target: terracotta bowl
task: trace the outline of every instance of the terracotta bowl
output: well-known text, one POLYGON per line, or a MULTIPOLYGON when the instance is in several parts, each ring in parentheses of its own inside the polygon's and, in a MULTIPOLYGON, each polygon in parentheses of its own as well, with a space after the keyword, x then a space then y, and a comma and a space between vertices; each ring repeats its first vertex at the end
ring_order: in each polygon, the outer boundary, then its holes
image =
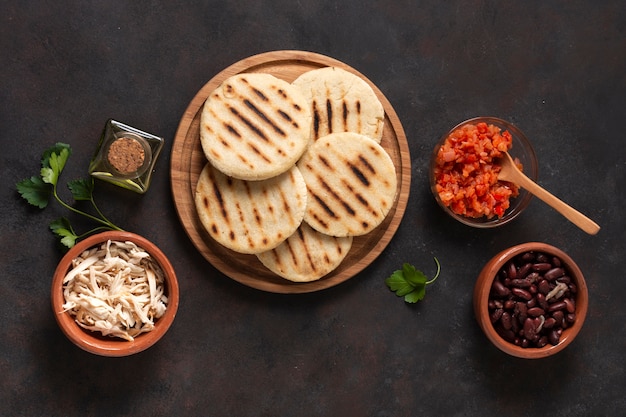
POLYGON ((449 216, 466 225, 478 228, 489 228, 498 227, 508 223, 521 214, 531 201, 532 195, 522 188, 519 189, 519 195, 510 199, 510 205, 502 217, 486 218, 486 216, 475 218, 457 214, 443 203, 436 189, 436 179, 434 172, 436 165, 436 160, 439 149, 453 132, 467 124, 475 124, 483 122, 497 126, 503 131, 508 131, 512 137, 512 146, 508 153, 514 158, 518 158, 523 167, 523 172, 536 183, 538 175, 538 165, 537 158, 531 143, 521 130, 511 123, 496 117, 476 117, 459 123, 443 135, 438 141, 433 150, 431 157, 429 173, 431 190, 438 204, 449 216))
POLYGON ((53 278, 51 293, 52 308, 56 319, 63 333, 77 346, 88 352, 102 356, 117 357, 132 355, 149 348, 162 338, 172 324, 177 312, 179 301, 179 289, 176 274, 170 262, 160 249, 143 237, 129 232, 107 231, 89 237, 79 242, 62 258, 55 271, 53 278), (134 341, 128 341, 115 337, 103 336, 98 332, 87 330, 79 326, 68 312, 63 312, 64 297, 63 292, 63 279, 71 268, 72 261, 84 251, 109 240, 129 241, 146 250, 159 265, 165 274, 165 292, 168 298, 167 309, 163 316, 155 321, 155 328, 149 332, 143 333, 134 338, 134 341))
MULTIPOLYGON (((553 355, 561 351, 573 341, 583 326, 588 307, 588 291, 583 274, 573 259, 561 250, 548 244, 537 242, 530 242, 517 245, 504 250, 492 258, 481 271, 474 288, 473 303, 476 318, 479 325, 487 337, 497 348, 510 355, 521 358, 532 359, 541 358, 553 355), (488 309, 490 298, 499 299, 491 294, 496 292, 492 288, 496 276, 504 277, 503 268, 507 270, 511 260, 519 260, 521 255, 528 252, 543 253, 560 259, 565 273, 575 285, 576 291, 567 293, 560 298, 551 297, 552 301, 557 300, 563 301, 567 298, 573 299, 576 319, 564 329, 557 344, 548 343, 541 347, 537 347, 532 344, 528 347, 519 346, 524 336, 518 336, 516 341, 511 342, 511 333, 508 333, 509 341, 504 338, 501 317, 494 324, 492 314, 493 310, 488 309)), ((538 320, 549 318, 554 313, 548 313, 549 309, 545 309, 545 313, 538 320)), ((543 333, 537 332, 535 334, 548 334, 550 330, 546 328, 543 333)), ((550 281, 554 283, 565 279, 558 278, 550 281)), ((501 301, 508 298, 502 296, 501 301)), ((538 272, 543 276, 544 272, 538 272)), ((563 310, 566 315, 567 310, 563 310)), ((522 323, 519 328, 523 328, 522 323)))

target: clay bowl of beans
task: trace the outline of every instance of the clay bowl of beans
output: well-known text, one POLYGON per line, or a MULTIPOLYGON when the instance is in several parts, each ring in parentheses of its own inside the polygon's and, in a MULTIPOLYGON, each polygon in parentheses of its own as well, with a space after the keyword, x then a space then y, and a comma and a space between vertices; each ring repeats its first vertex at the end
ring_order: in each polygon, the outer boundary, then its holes
POLYGON ((133 233, 118 231, 108 231, 93 235, 79 242, 66 253, 59 263, 54 273, 51 291, 53 314, 64 335, 77 346, 86 351, 101 356, 118 357, 131 355, 148 349, 162 338, 173 323, 179 303, 179 289, 176 274, 169 260, 159 248, 147 239, 133 233))
POLYGON ((508 152, 527 176, 534 181, 538 180, 538 167, 536 155, 530 142, 520 129, 507 121, 494 117, 477 117, 460 123, 444 134, 437 143, 431 156, 430 173, 431 190, 437 202, 446 213, 463 224, 479 228, 491 228, 501 226, 511 221, 521 214, 530 202, 532 195, 525 190, 513 184, 496 180, 499 169, 498 160, 503 156, 503 152, 508 152))
POLYGON ((548 244, 537 242, 518 244, 495 255, 482 269, 474 288, 473 303, 476 318, 480 327, 491 342, 502 351, 516 357, 530 359, 542 358, 558 353, 570 344, 582 328, 588 310, 588 291, 583 274, 573 259, 561 250, 548 244))

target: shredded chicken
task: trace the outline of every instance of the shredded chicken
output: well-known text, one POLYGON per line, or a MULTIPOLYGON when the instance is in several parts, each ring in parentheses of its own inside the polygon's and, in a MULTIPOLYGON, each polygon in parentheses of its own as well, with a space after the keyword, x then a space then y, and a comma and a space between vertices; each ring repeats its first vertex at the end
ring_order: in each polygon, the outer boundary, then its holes
POLYGON ((167 297, 164 292, 164 275, 162 269, 155 263, 147 252, 132 242, 122 242, 109 240, 98 247, 91 248, 72 261, 72 268, 63 280, 65 301, 62 311, 68 311, 80 326, 88 330, 100 332, 105 336, 112 336, 131 341, 138 335, 152 330, 157 319, 162 317, 167 307, 167 297))

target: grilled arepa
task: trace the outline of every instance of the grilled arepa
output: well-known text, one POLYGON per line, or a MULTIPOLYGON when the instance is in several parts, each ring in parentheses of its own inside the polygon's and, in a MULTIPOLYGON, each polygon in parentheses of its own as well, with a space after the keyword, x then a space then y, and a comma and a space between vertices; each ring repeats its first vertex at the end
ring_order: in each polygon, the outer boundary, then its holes
POLYGON ((306 185, 298 168, 294 166, 284 173, 266 180, 258 181, 250 181, 235 179, 224 174, 207 162, 198 179, 195 196, 195 203, 200 221, 211 237, 224 246, 239 253, 253 254, 273 249, 295 232, 303 220, 307 197, 306 185))
POLYGON ((353 237, 335 237, 320 233, 310 227, 307 223, 303 222, 296 232, 274 249, 256 255, 263 265, 276 274, 288 280, 295 282, 308 282, 317 280, 334 270, 343 260, 348 253, 352 245, 353 237))
POLYGON ((298 88, 269 74, 255 73, 245 73, 229 77, 209 95, 202 109, 200 125, 200 139, 204 153, 209 161, 218 169, 227 175, 235 178, 247 180, 263 180, 280 174, 291 168, 300 157, 308 145, 310 138, 311 115, 308 103, 298 88))
POLYGON ((313 141, 332 133, 347 132, 353 132, 365 135, 380 143, 382 137, 384 122, 384 108, 370 85, 358 76, 340 68, 334 67, 325 67, 305 72, 299 76, 292 84, 298 87, 303 93, 307 100, 311 110, 312 121, 311 128, 311 137, 313 141))
POLYGON ((306 212, 304 218, 309 225, 318 231, 332 236, 359 236, 368 233, 383 221, 393 205, 397 190, 397 179, 394 165, 390 157, 380 145, 370 138, 353 132, 333 133, 319 139, 309 147, 297 164, 305 180, 308 192, 306 212))

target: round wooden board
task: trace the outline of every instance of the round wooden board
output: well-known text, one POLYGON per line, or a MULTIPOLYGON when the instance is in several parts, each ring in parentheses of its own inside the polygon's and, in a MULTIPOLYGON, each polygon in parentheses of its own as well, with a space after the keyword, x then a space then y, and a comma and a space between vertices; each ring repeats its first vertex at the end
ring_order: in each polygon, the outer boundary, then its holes
POLYGON ((171 183, 174 201, 180 219, 193 244, 208 261, 225 275, 243 284, 260 290, 277 293, 306 293, 328 288, 352 278, 376 259, 388 244, 399 226, 408 202, 411 175, 409 150, 404 130, 391 104, 377 87, 359 72, 338 60, 319 54, 302 51, 273 51, 246 58, 226 68, 202 87, 190 103, 182 117, 174 139, 171 158, 171 183), (202 106, 211 92, 230 76, 246 72, 269 73, 290 83, 303 72, 328 66, 336 66, 356 74, 369 83, 385 108, 385 123, 381 144, 390 155, 395 165, 399 188, 394 206, 383 223, 367 235, 355 237, 349 254, 338 268, 319 280, 306 283, 294 283, 284 279, 270 271, 253 255, 239 254, 224 247, 212 239, 204 229, 197 214, 194 199, 196 185, 200 173, 207 161, 202 150, 199 135, 199 123, 202 106))

